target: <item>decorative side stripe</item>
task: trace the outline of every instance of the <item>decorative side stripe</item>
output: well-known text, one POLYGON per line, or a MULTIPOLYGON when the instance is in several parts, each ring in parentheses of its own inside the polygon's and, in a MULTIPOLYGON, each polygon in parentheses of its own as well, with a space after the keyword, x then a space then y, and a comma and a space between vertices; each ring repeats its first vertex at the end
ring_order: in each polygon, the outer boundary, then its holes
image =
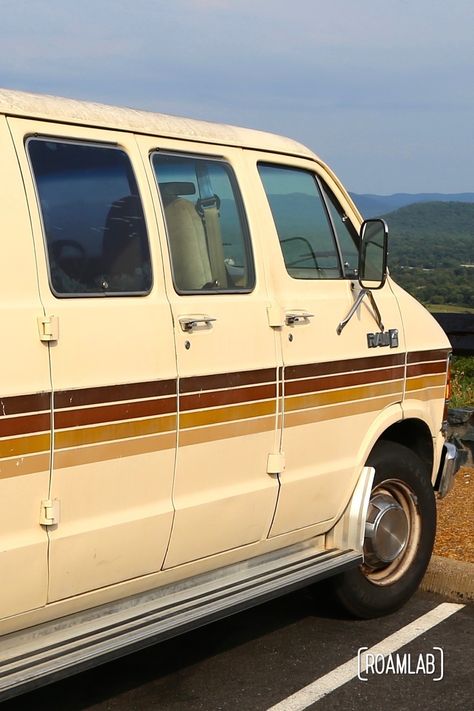
POLYGON ((54 409, 72 408, 89 405, 154 398, 163 396, 176 394, 176 379, 168 379, 170 380, 155 381, 106 386, 101 386, 92 388, 76 389, 56 392, 54 398, 54 409))
POLYGON ((359 401, 341 404, 329 407, 324 407, 298 411, 285 414, 284 419, 284 427, 291 427, 329 420, 338 419, 380 410, 394 403, 393 396, 383 396, 360 402, 359 401))
POLYGON ((407 377, 419 376, 420 375, 441 373, 446 374, 447 370, 447 359, 442 361, 431 362, 418 364, 409 365, 407 369, 407 377))
POLYGON ((356 371, 370 371, 376 368, 381 368, 394 367, 404 365, 405 361, 405 354, 386 355, 353 359, 331 362, 289 366, 285 366, 285 381, 301 378, 348 373, 356 371))
POLYGON ((379 370, 356 372, 347 375, 327 376, 316 378, 310 378, 303 380, 296 380, 285 383, 285 395, 289 395, 308 392, 317 392, 363 384, 391 381, 403 379, 404 373, 404 366, 393 368, 387 368, 379 370))
POLYGON ((365 400, 390 394, 392 403, 397 400, 401 400, 403 385, 403 380, 399 380, 379 385, 370 385, 341 390, 335 390, 322 393, 298 396, 285 398, 284 407, 285 412, 294 410, 298 410, 319 407, 339 403, 365 400))
POLYGON ((438 386, 444 386, 446 381, 446 377, 444 373, 443 375, 430 375, 412 378, 407 380, 406 387, 407 392, 409 392, 423 389, 438 386))
POLYGON ((447 361, 447 359, 451 352, 451 349, 440 349, 436 350, 431 350, 411 352, 407 353, 407 363, 410 364, 414 363, 441 360, 447 361))
POLYGON ((62 449, 90 444, 102 443, 117 440, 156 434, 163 432, 172 432, 176 430, 176 415, 168 415, 162 417, 152 418, 141 420, 123 422, 99 426, 89 427, 67 430, 62 430, 55 433, 55 449, 62 449))
POLYGON ((247 385, 276 382, 277 367, 250 371, 217 374, 217 375, 196 376, 185 378, 181 378, 179 382, 179 390, 180 394, 184 393, 199 392, 207 390, 215 390, 225 388, 235 388, 247 385))
MULTIPOLYGON (((181 446, 270 431, 281 424, 281 414, 277 413, 278 398, 282 393, 281 378, 284 370, 280 367, 179 379, 180 431, 178 436, 177 383, 174 379, 59 391, 54 395, 55 466, 62 468, 174 448, 178 437, 181 446)), ((373 411, 402 400, 405 354, 392 354, 338 361, 285 367, 284 421, 286 427, 373 411)), ((51 445, 50 426, 51 392, 5 397, 0 402, 0 478, 49 470, 51 445)), ((406 393, 421 400, 444 396, 448 349, 416 351, 407 355, 406 393)))

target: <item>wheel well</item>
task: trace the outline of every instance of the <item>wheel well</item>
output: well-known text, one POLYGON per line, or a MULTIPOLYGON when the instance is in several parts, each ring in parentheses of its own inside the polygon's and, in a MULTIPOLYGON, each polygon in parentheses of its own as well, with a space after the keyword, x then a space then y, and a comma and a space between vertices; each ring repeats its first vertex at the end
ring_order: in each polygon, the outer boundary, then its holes
POLYGON ((427 476, 431 478, 434 458, 433 447, 433 441, 431 433, 428 427, 423 421, 415 419, 408 419, 391 426, 384 432, 379 441, 389 441, 396 442, 405 446, 412 450, 420 459, 425 467, 427 476))

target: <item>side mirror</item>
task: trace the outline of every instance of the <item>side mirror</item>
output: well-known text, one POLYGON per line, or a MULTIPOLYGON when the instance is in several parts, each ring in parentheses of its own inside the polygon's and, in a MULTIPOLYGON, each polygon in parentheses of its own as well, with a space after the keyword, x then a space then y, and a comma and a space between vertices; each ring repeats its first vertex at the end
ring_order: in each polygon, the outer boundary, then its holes
POLYGON ((363 222, 360 235, 361 236, 358 271, 358 278, 360 286, 364 289, 374 290, 382 288, 384 286, 387 274, 388 234, 388 227, 386 223, 383 219, 371 219, 363 222))

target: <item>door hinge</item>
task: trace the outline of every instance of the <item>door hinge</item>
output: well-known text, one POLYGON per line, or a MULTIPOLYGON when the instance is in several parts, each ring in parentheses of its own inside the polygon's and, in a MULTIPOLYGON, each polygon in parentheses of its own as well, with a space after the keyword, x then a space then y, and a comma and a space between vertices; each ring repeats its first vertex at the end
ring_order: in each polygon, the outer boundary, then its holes
POLYGON ((38 317, 38 324, 40 340, 43 341, 49 342, 58 340, 59 328, 58 317, 53 315, 45 316, 38 317))
POLYGON ((60 505, 59 499, 48 499, 41 501, 40 520, 40 525, 46 526, 50 526, 55 525, 59 523, 60 505))
POLYGON ((267 474, 278 474, 283 472, 285 468, 285 457, 284 453, 271 453, 268 455, 267 466, 267 474))

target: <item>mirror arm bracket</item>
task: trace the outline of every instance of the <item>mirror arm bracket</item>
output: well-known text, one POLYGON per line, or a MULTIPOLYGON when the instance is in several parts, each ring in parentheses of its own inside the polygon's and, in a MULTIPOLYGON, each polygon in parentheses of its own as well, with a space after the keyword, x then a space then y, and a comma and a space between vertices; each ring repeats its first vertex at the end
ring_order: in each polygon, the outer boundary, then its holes
POLYGON ((345 327, 349 322, 361 304, 365 296, 368 296, 375 315, 376 320, 381 332, 384 332, 384 325, 382 321, 381 315, 372 292, 368 289, 362 289, 359 293, 352 307, 344 319, 339 324, 336 330, 338 336, 340 335, 345 327))

